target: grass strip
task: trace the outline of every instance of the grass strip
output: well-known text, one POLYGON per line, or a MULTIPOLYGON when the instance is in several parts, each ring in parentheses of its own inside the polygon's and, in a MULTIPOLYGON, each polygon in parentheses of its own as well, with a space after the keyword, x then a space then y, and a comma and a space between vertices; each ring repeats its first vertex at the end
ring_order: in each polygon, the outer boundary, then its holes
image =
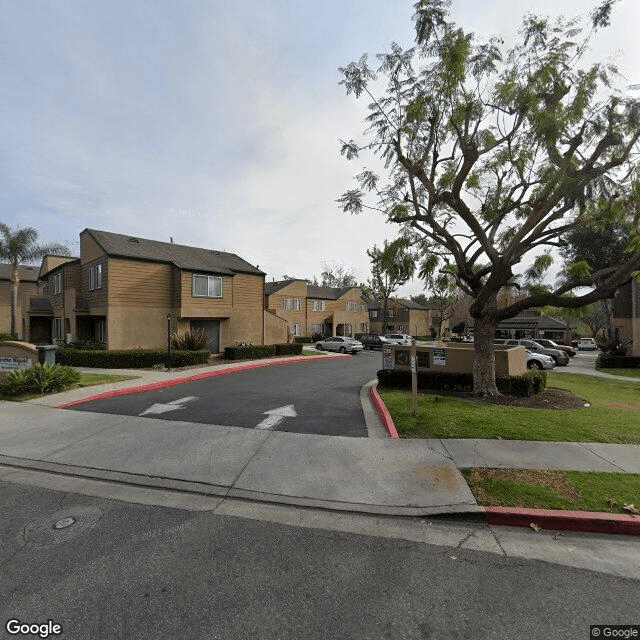
POLYGON ((611 513, 631 513, 623 506, 632 505, 640 509, 640 475, 608 473, 541 470, 499 469, 463 469, 463 474, 478 503, 483 506, 495 506, 604 512, 611 513))
POLYGON ((596 367, 597 371, 608 374, 621 376, 628 377, 640 378, 640 369, 634 368, 608 368, 596 367))
POLYGON ((640 385, 633 382, 610 380, 577 374, 549 372, 548 386, 566 389, 589 404, 589 408, 571 409, 536 409, 494 405, 478 401, 433 393, 420 393, 417 417, 412 414, 411 394, 404 390, 378 389, 393 419, 400 437, 439 438, 478 438, 541 441, 590 442, 640 444, 640 385))

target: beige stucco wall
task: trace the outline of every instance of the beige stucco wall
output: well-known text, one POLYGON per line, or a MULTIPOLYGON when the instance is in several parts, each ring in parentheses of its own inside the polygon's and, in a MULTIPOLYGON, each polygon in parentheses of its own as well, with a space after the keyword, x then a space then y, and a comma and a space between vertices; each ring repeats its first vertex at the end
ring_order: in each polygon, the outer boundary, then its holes
POLYGON ((171 330, 176 331, 176 310, 168 308, 149 308, 110 306, 107 318, 107 349, 114 350, 140 348, 166 348, 167 342, 167 323, 166 316, 170 312, 174 317, 171 322, 171 330))
POLYGON ((264 344, 282 344, 287 342, 288 326, 287 321, 267 311, 264 311, 265 335, 264 344))
MULTIPOLYGON (((472 373, 475 356, 473 344, 455 343, 445 343, 445 347, 421 346, 416 348, 416 352, 423 352, 428 354, 429 368, 418 367, 418 371, 444 371, 454 373, 472 373), (433 351, 438 348, 444 348, 446 352, 446 365, 433 365, 433 351)), ((495 345, 495 363, 497 376, 514 375, 522 375, 527 372, 525 352, 524 347, 509 347, 502 345, 495 345)), ((392 345, 384 348, 386 353, 388 349, 394 352, 397 350, 407 352, 411 351, 409 346, 392 345)), ((404 370, 411 370, 409 365, 396 365, 395 369, 404 370)))

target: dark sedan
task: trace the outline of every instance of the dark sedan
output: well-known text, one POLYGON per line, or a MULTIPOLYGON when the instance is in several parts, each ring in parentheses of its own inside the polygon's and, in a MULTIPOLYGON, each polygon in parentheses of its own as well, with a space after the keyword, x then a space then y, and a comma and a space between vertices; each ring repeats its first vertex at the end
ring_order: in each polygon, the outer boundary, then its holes
POLYGON ((365 349, 382 349, 384 345, 390 343, 388 339, 382 336, 375 334, 363 334, 359 339, 365 349))

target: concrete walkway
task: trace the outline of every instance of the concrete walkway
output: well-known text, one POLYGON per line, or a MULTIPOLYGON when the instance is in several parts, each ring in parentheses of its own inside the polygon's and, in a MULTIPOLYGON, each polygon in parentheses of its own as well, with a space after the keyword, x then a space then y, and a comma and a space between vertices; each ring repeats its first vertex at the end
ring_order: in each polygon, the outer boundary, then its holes
MULTIPOLYGON (((49 478, 66 478, 67 487, 76 487, 84 478, 110 485, 116 495, 124 490, 171 491, 206 499, 208 506, 232 498, 378 514, 417 515, 482 513, 460 472, 465 467, 532 468, 640 473, 640 446, 610 444, 529 442, 494 440, 393 440, 379 436, 365 439, 263 431, 253 429, 56 409, 57 405, 111 391, 134 388, 149 384, 186 379, 195 375, 247 367, 247 362, 171 372, 115 370, 109 372, 139 376, 135 379, 57 394, 23 403, 0 402, 0 479, 21 482, 30 471, 49 478)), ((284 358, 248 363, 252 366, 272 366, 299 358, 284 358)), ((365 391, 361 395, 366 415, 368 398, 365 391)), ((104 373, 103 369, 82 371, 104 373)))

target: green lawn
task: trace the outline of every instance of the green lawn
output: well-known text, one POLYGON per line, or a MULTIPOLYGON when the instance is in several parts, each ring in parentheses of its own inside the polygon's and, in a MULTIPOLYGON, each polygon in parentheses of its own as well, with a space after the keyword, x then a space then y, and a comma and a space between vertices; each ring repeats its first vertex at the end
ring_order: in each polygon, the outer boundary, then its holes
POLYGON ((620 513, 630 513, 623 507, 630 504, 640 509, 640 475, 632 475, 609 473, 588 473, 584 472, 490 469, 464 469, 463 474, 479 504, 486 506, 496 506, 620 513))
POLYGON ((548 386, 566 389, 592 406, 588 408, 564 410, 533 409, 510 407, 479 403, 469 400, 427 393, 419 395, 418 417, 413 417, 410 391, 378 389, 401 437, 448 438, 492 438, 543 441, 600 442, 640 444, 640 384, 567 373, 548 372, 548 386))
MULTIPOLYGON (((79 382, 68 389, 80 388, 121 381, 138 378, 140 376, 97 374, 81 373, 79 382)), ((4 396, 0 395, 0 399, 3 400, 21 402, 41 397, 40 394, 35 393, 12 396, 4 396)))
POLYGON ((640 378, 640 369, 634 368, 635 369, 627 368, 606 368, 596 367, 596 370, 603 373, 607 373, 613 375, 623 376, 628 377, 635 377, 640 378))

